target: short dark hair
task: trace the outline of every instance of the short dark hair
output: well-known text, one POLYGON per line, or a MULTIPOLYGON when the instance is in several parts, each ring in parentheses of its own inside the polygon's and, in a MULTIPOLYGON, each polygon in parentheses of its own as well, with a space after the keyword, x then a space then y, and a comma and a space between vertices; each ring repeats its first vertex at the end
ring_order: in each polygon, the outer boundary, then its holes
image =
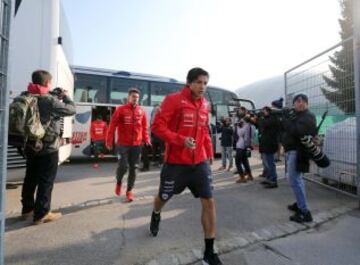
POLYGON ((247 111, 246 107, 242 106, 241 105, 240 110, 247 112, 247 111))
POLYGON ((267 112, 271 113, 271 108, 269 106, 265 106, 261 109, 264 111, 268 111, 267 112))
POLYGON ((32 82, 33 84, 37 84, 43 86, 45 86, 48 81, 51 81, 52 77, 52 75, 48 72, 44 70, 37 70, 32 73, 32 82))
POLYGON ((187 75, 187 84, 189 84, 196 80, 199 76, 203 75, 209 77, 209 73, 203 69, 198 67, 190 69, 187 75))
POLYGON ((301 99, 307 103, 308 103, 308 99, 307 95, 303 94, 297 94, 293 99, 293 104, 294 104, 296 100, 301 99))
POLYGON ((131 93, 136 93, 140 95, 140 90, 134 87, 132 89, 131 87, 128 91, 128 95, 133 94, 131 93))

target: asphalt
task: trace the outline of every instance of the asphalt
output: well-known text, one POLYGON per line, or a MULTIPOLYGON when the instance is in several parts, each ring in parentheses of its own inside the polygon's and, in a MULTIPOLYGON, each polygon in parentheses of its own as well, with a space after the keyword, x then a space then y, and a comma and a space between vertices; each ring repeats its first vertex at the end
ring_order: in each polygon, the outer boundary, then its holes
MULTIPOLYGON (((150 172, 143 172, 138 175, 135 191, 136 199, 131 203, 126 203, 123 195, 119 198, 114 196, 114 175, 116 164, 111 161, 99 163, 99 167, 93 167, 93 163, 72 163, 60 166, 53 193, 52 208, 60 211, 64 214, 63 218, 55 222, 36 226, 29 221, 20 221, 19 214, 21 209, 20 200, 21 185, 16 189, 7 190, 6 199, 6 209, 7 217, 5 239, 5 264, 118 264, 125 265, 140 264, 165 265, 178 264, 199 264, 203 246, 203 236, 200 224, 201 203, 188 192, 176 196, 167 204, 162 213, 162 220, 159 234, 157 238, 150 237, 148 230, 153 197, 157 193, 159 181, 159 168, 154 167, 150 172)), ((307 183, 307 192, 310 206, 316 221, 306 226, 288 222, 290 213, 285 206, 295 201, 292 192, 283 175, 284 167, 280 163, 278 170, 281 179, 277 189, 265 189, 259 184, 260 179, 244 184, 235 184, 236 176, 227 171, 218 172, 214 170, 214 195, 216 201, 218 221, 216 245, 224 264, 308 264, 336 264, 343 265, 360 264, 360 255, 357 249, 360 242, 359 223, 358 201, 313 183, 307 183), (331 256, 337 254, 338 260, 331 256)), ((255 176, 261 171, 260 161, 254 156, 251 162, 255 176)), ((219 168, 220 162, 216 161, 212 167, 219 168)))

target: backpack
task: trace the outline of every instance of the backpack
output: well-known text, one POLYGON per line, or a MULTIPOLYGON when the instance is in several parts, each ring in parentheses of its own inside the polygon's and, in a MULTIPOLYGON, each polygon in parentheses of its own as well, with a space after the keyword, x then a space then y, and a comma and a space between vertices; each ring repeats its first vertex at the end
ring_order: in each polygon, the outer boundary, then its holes
POLYGON ((22 92, 18 97, 14 98, 13 102, 9 105, 9 115, 8 144, 20 148, 31 147, 35 151, 39 151, 43 148, 42 140, 45 135, 47 128, 50 122, 44 126, 41 124, 40 115, 38 104, 38 95, 35 95, 28 92, 22 92))

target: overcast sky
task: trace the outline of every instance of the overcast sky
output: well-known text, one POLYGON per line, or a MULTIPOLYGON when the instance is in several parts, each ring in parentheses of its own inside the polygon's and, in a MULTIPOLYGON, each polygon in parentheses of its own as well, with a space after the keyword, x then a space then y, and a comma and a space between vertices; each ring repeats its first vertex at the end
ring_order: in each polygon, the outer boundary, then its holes
POLYGON ((340 6, 338 0, 187 0, 62 0, 72 35, 74 54, 74 64, 78 65, 131 71, 172 77, 184 82, 188 70, 196 65, 210 72, 210 84, 233 90, 250 83, 284 73, 288 69, 326 49, 340 41, 338 20, 340 16, 340 6))

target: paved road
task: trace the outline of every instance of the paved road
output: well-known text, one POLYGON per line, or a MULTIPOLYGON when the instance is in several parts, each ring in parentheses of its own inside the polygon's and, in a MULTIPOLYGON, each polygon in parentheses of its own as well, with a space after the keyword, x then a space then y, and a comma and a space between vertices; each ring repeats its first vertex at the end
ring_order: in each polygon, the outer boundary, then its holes
MULTIPOLYGON (((21 221, 17 217, 20 210, 19 197, 20 188, 7 191, 7 219, 5 239, 6 264, 119 264, 123 265, 144 264, 167 253, 185 253, 189 250, 201 250, 203 243, 200 222, 200 203, 187 192, 173 198, 163 211, 160 234, 156 239, 148 236, 149 215, 152 209, 152 199, 158 188, 159 169, 139 174, 136 185, 137 199, 132 203, 125 203, 123 197, 117 198, 113 197, 115 163, 101 163, 99 169, 85 163, 63 165, 60 169, 54 191, 53 208, 60 208, 65 215, 62 219, 56 222, 37 226, 21 221)), ((240 234, 258 230, 273 225, 287 222, 290 213, 286 210, 286 205, 293 202, 293 195, 285 180, 281 180, 279 189, 264 190, 257 180, 247 184, 235 184, 235 177, 229 172, 214 172, 215 186, 214 194, 217 202, 218 224, 218 233, 217 240, 219 244, 236 237, 240 234)), ((314 214, 346 205, 353 207, 355 202, 346 196, 340 195, 314 184, 307 183, 309 201, 314 214)), ((255 175, 259 173, 259 161, 253 158, 252 165, 256 168, 255 175)), ((213 167, 219 167, 219 160, 213 167)))

